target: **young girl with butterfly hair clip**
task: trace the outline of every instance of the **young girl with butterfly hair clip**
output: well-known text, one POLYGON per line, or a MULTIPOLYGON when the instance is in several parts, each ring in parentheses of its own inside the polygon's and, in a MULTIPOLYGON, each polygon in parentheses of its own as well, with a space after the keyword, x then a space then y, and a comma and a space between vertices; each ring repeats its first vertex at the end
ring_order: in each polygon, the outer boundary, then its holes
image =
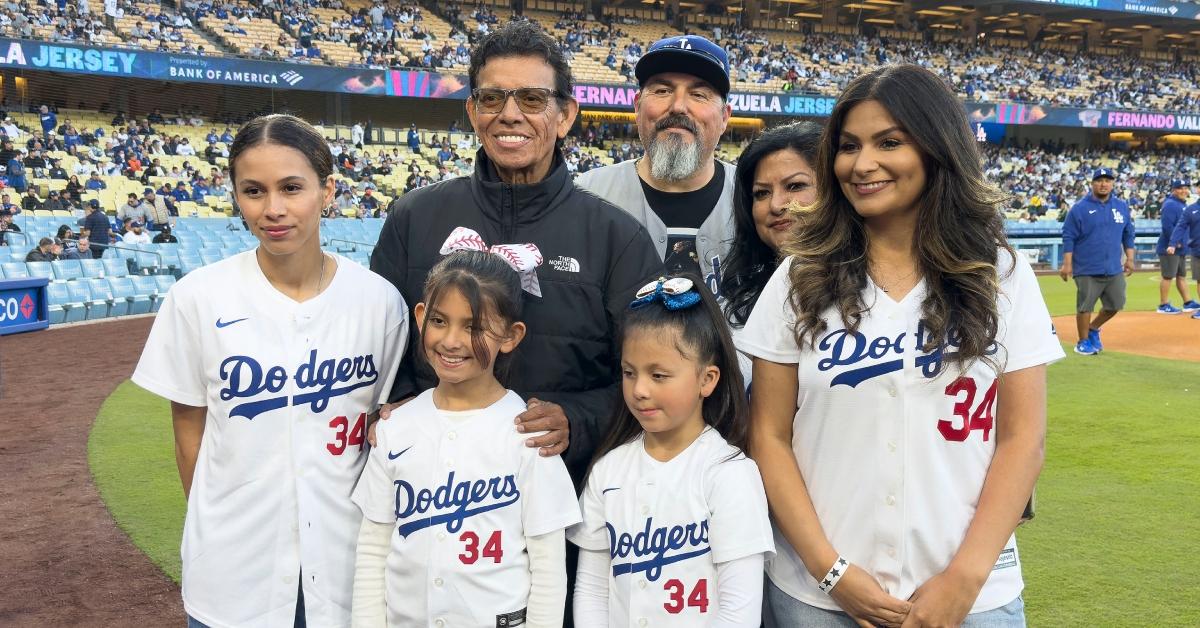
POLYGON ((352 499, 365 513, 359 540, 353 603, 354 626, 409 626, 486 627, 515 625, 559 628, 563 624, 566 583, 564 529, 580 520, 573 484, 560 456, 545 457, 524 444, 529 434, 517 432, 514 417, 527 409, 524 400, 502 384, 511 353, 526 334, 521 318, 522 291, 541 293, 534 270, 543 258, 534 244, 487 246, 476 232, 459 226, 442 247, 443 258, 429 273, 422 302, 413 309, 420 333, 420 354, 438 375, 438 385, 395 410, 390 420, 378 424, 377 439, 352 499))
POLYGON ((574 601, 574 623, 581 628, 613 626, 760 626, 764 561, 774 553, 765 494, 756 464, 744 454, 748 427, 746 399, 734 348, 716 300, 698 278, 670 277, 643 286, 625 314, 618 337, 621 354, 623 404, 616 411, 609 436, 597 453, 580 501, 584 520, 568 532, 568 540, 581 547, 574 601))

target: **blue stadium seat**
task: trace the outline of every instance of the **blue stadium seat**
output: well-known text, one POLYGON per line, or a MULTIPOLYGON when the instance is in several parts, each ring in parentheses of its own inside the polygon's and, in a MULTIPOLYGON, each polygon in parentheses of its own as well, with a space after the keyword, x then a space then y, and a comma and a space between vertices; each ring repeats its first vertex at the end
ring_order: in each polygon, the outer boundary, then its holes
POLYGON ((125 308, 127 314, 142 314, 150 312, 152 304, 150 296, 138 294, 132 281, 129 277, 107 278, 114 300, 114 304, 124 299, 126 303, 125 308))
POLYGON ((181 257, 179 269, 182 275, 185 275, 205 265, 202 260, 198 257, 181 257))
POLYGON ((106 300, 98 300, 93 298, 91 293, 90 286, 85 282, 88 280, 77 280, 66 283, 69 291, 70 302, 82 304, 85 311, 85 315, 81 320, 95 320, 103 318, 108 315, 108 304, 106 300))
POLYGON ((205 265, 215 263, 222 260, 226 256, 223 251, 214 252, 210 250, 205 250, 200 253, 201 259, 205 265))
POLYGON ((105 316, 112 317, 127 315, 129 307, 128 302, 124 299, 118 299, 114 297, 112 290, 106 279, 86 279, 85 281, 89 287, 92 298, 94 302, 102 300, 109 306, 105 316))
POLYGON ((178 249, 174 248, 169 248, 163 247, 159 252, 161 256, 161 260, 164 267, 172 269, 178 269, 180 266, 180 253, 178 249))
POLYGON ((54 274, 50 262, 27 262, 26 264, 29 276, 32 277, 54 279, 54 274))
POLYGON ((54 283, 48 285, 49 316, 51 324, 58 324, 68 322, 77 322, 83 320, 86 316, 86 308, 83 302, 73 299, 67 283, 54 283))
POLYGON ((99 259, 81 259, 79 262, 83 271, 83 277, 88 278, 103 277, 107 274, 105 269, 103 260, 99 259))
POLYGON ((29 277, 29 272, 25 262, 2 262, 0 266, 3 272, 3 276, 8 279, 12 279, 25 278, 29 277))
POLYGON ((176 279, 170 275, 155 275, 154 278, 158 287, 158 291, 160 295, 165 295, 171 287, 176 283, 176 279))
POLYGON ((162 259, 156 254, 148 252, 140 252, 136 254, 135 260, 136 268, 143 274, 155 274, 162 265, 162 259))
POLYGON ((79 260, 72 259, 70 260, 56 260, 50 263, 56 280, 64 281, 78 279, 83 277, 83 270, 79 260))
POLYGON ((143 296, 147 298, 150 304, 150 311, 157 312, 165 295, 160 293, 155 278, 152 276, 135 275, 130 278, 133 285, 135 295, 143 296))
POLYGON ((101 260, 104 266, 105 276, 112 277, 128 276, 128 265, 125 259, 117 257, 110 257, 106 256, 101 260))

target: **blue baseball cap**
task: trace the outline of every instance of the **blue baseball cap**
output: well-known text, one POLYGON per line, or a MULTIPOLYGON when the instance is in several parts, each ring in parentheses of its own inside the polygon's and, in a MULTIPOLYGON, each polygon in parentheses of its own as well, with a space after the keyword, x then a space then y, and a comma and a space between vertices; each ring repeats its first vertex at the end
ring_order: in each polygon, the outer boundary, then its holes
POLYGON ((1099 168, 1094 171, 1092 178, 1093 181, 1097 179, 1104 178, 1115 179, 1113 171, 1109 168, 1099 168))
POLYGON ((694 35, 667 37, 653 43, 645 54, 640 58, 635 67, 635 75, 640 85, 644 85, 647 80, 658 74, 666 72, 676 72, 693 75, 709 83, 723 96, 727 96, 730 90, 728 57, 724 49, 716 44, 702 37, 694 35))
POLYGON ((1189 187, 1189 183, 1183 179, 1173 179, 1170 184, 1171 189, 1184 188, 1189 187))

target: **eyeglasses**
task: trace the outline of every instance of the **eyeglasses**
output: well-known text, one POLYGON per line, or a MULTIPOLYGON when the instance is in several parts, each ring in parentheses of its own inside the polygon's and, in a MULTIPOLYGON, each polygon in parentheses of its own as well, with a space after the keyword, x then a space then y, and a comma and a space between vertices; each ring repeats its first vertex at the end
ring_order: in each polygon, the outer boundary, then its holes
POLYGON ((527 114, 535 114, 543 112, 548 106, 551 98, 561 96, 557 90, 542 88, 519 88, 510 90, 495 88, 477 88, 471 91, 477 112, 491 114, 501 113, 509 97, 513 96, 520 110, 527 114))

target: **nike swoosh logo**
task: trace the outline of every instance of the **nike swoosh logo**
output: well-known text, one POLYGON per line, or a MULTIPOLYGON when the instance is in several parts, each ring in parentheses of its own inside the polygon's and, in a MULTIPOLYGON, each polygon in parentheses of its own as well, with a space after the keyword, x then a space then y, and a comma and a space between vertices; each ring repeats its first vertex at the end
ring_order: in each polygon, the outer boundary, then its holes
POLYGON ((243 321, 248 319, 246 318, 241 318, 226 322, 221 321, 219 317, 216 323, 216 328, 224 328, 234 324, 243 321))
POLYGON ((611 491, 620 490, 621 487, 611 487, 602 490, 602 494, 604 494, 611 491))
POLYGON ((1091 214, 1094 214, 1097 210, 1091 210, 1087 213, 1091 214))
POLYGON ((394 460, 398 458, 410 449, 411 449, 411 445, 410 447, 403 450, 397 453, 393 453, 389 452, 388 455, 389 460, 394 460))

